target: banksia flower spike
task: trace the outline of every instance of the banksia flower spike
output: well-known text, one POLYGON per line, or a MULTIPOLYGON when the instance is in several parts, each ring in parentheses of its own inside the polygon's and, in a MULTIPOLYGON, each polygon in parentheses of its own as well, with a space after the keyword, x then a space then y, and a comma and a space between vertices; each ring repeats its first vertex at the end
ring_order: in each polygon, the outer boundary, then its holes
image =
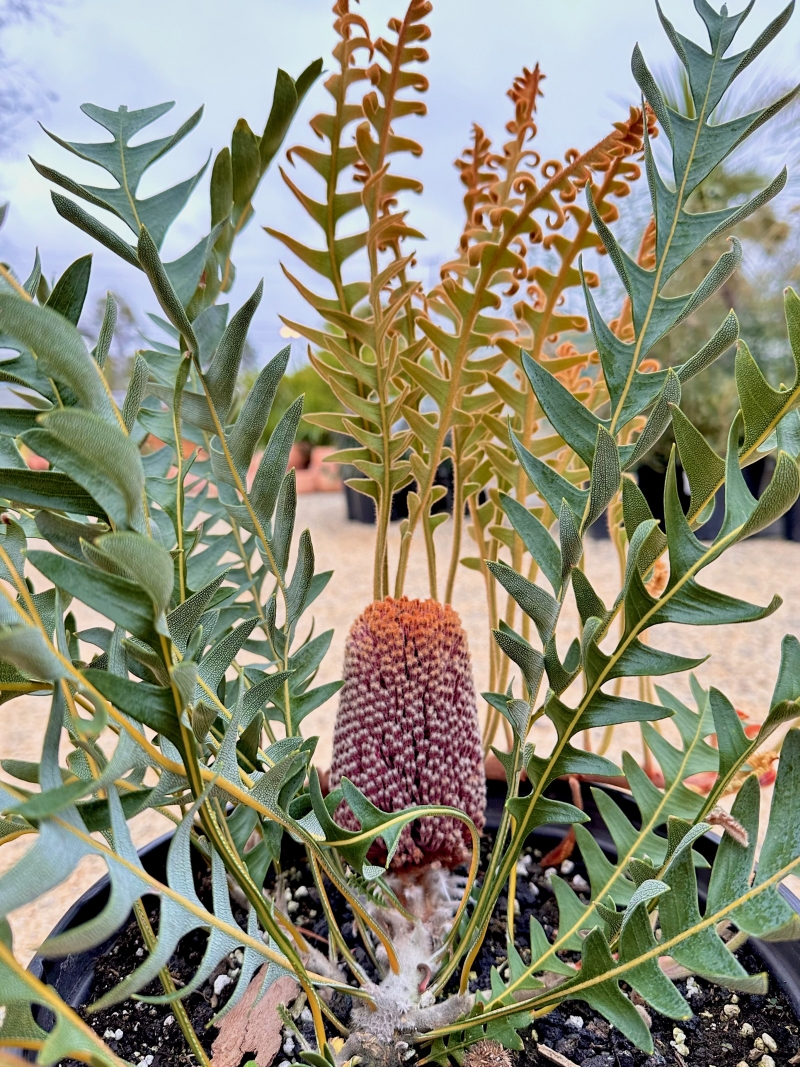
MULTIPOLYGON (((334 732, 331 786, 335 787, 345 775, 378 807, 391 813, 418 804, 443 804, 462 809, 480 829, 484 822, 485 780, 475 694, 466 635, 453 608, 432 600, 411 600, 404 597, 373 602, 353 624, 345 649, 344 678, 334 732)), ((428 817, 405 827, 392 863, 396 868, 438 861, 449 867, 457 866, 469 855, 470 837, 464 824, 450 818, 428 817)), ((336 814, 341 823, 356 830, 358 823, 345 803, 336 814)))

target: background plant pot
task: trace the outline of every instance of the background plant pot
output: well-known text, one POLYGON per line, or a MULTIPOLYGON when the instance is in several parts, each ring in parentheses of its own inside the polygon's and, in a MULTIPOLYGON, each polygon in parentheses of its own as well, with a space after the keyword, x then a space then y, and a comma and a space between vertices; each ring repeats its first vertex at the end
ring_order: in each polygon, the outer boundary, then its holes
MULTIPOLYGON (((664 526, 664 490, 667 471, 642 464, 636 471, 638 485, 646 499, 653 515, 664 526)), ((759 498, 771 479, 775 463, 773 456, 765 456, 743 468, 742 472, 746 485, 755 498, 759 498)), ((794 504, 786 513, 768 527, 754 536, 762 537, 779 537, 792 541, 800 541, 800 501, 794 504)), ((695 532, 701 540, 711 541, 718 535, 724 518, 725 498, 724 488, 717 492, 713 513, 706 523, 695 532)), ((678 493, 684 511, 688 511, 690 502, 682 468, 678 465, 678 493)), ((594 526, 603 526, 602 520, 594 526)))
MULTIPOLYGON (((28 968, 35 976, 56 989, 63 1000, 74 1008, 85 1003, 91 990, 96 961, 110 950, 116 939, 115 935, 101 945, 89 951, 57 960, 47 960, 37 954, 28 968)), ((751 939, 749 945, 786 994, 796 1015, 800 1018, 800 944, 795 942, 769 943, 751 939)), ((107 877, 97 882, 67 912, 51 933, 56 934, 79 925, 98 914, 108 899, 109 882, 107 877)), ((588 785, 582 786, 584 809, 590 820, 586 826, 605 853, 613 857, 616 851, 608 830, 600 815, 588 785)), ((139 853, 145 869, 156 878, 164 878, 167 853, 172 834, 168 834, 147 846, 139 853)), ((500 824, 505 795, 504 784, 490 779, 487 783, 486 833, 494 833, 500 824)), ((529 839, 529 843, 543 852, 550 851, 564 836, 567 827, 561 825, 540 827, 529 839)), ((603 786, 613 797, 633 823, 637 824, 638 810, 629 795, 620 790, 603 786)), ((693 846, 708 860, 713 862, 718 842, 708 834, 693 846)), ((548 790, 548 796, 565 801, 572 799, 567 782, 555 781, 548 790)), ((778 891, 799 915, 800 901, 782 885, 778 891)), ((708 879, 708 869, 697 872, 701 901, 705 901, 708 879)), ((48 1026, 48 1013, 37 1008, 39 1025, 48 1026)), ((35 1059, 35 1053, 24 1053, 26 1059, 35 1059)))
MULTIPOLYGON (((347 507, 348 520, 371 524, 375 524, 375 505, 373 500, 345 483, 344 489, 347 507)), ((448 459, 439 465, 434 482, 434 486, 443 486, 447 492, 431 507, 434 514, 445 512, 452 514, 454 491, 452 461, 448 459)), ((414 488, 413 482, 394 493, 392 500, 391 521, 393 522, 408 518, 408 495, 414 488)), ((342 478, 361 477, 356 468, 344 466, 342 470, 342 478)))

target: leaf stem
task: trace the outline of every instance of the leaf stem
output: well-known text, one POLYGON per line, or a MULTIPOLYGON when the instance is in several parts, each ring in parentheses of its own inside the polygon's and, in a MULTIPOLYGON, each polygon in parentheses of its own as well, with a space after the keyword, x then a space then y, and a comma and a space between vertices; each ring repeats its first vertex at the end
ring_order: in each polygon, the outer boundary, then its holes
MULTIPOLYGON (((171 1009, 192 1053, 202 1067, 211 1067, 211 1064, 191 1023, 182 1000, 177 999, 170 1002, 171 1009)), ((133 906, 134 914, 147 950, 151 955, 156 945, 156 938, 142 901, 137 899, 133 906)), ((164 967, 159 973, 159 979, 165 994, 172 995, 177 991, 168 967, 164 967)))

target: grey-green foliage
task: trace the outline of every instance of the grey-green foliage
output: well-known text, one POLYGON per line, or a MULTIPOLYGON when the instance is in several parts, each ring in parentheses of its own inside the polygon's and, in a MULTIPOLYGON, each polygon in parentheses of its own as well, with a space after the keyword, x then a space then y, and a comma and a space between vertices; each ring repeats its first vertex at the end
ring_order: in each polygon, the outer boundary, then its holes
MULTIPOLYGON (((252 200, 265 173, 280 147, 299 105, 322 69, 321 60, 315 61, 295 80, 279 69, 271 109, 262 136, 254 134, 245 120, 240 118, 232 134, 231 148, 223 148, 214 159, 210 185, 210 231, 191 249, 164 268, 183 305, 193 303, 195 312, 215 301, 220 292, 229 292, 236 274, 231 259, 234 240, 253 215, 252 200)), ((205 172, 208 161, 196 174, 169 188, 143 199, 137 193, 144 174, 195 128, 203 115, 201 107, 172 134, 131 146, 132 139, 175 107, 171 102, 133 111, 122 105, 114 112, 90 103, 81 107, 86 116, 111 134, 111 140, 88 143, 68 141, 46 131, 56 143, 74 155, 103 169, 117 183, 116 187, 96 186, 76 181, 60 171, 33 161, 39 174, 89 205, 107 211, 124 222, 138 242, 141 227, 145 227, 159 250, 168 231, 205 172)), ((90 213, 71 198, 53 190, 52 199, 58 213, 137 268, 141 267, 136 248, 121 238, 97 216, 90 213)))
POLYGON ((748 741, 730 701, 714 689, 709 695, 694 682, 696 712, 658 688, 658 702, 631 699, 609 683, 625 678, 658 677, 691 670, 702 662, 658 649, 656 627, 668 622, 701 627, 761 619, 778 609, 779 597, 760 607, 702 586, 699 573, 729 548, 775 522, 800 496, 798 417, 800 394, 800 299, 789 289, 785 298, 787 328, 797 370, 793 386, 774 389, 765 380, 729 313, 696 353, 669 370, 643 372, 639 367, 657 343, 714 294, 735 269, 742 253, 735 237, 695 290, 680 297, 663 293, 671 277, 708 241, 741 221, 779 192, 786 180, 785 171, 744 204, 718 211, 689 213, 685 205, 697 186, 752 132, 792 99, 795 92, 750 115, 714 123, 714 111, 732 81, 752 62, 789 19, 789 7, 742 53, 728 55, 736 32, 753 5, 735 17, 694 0, 708 33, 710 51, 687 39, 658 11, 667 36, 684 64, 694 103, 692 118, 667 106, 637 46, 632 70, 671 147, 672 175, 662 176, 646 141, 645 162, 656 228, 654 265, 645 269, 625 252, 588 200, 594 223, 630 301, 634 337, 623 341, 603 320, 588 285, 583 286, 608 401, 598 416, 541 365, 522 353, 522 365, 547 419, 589 474, 582 485, 511 439, 533 491, 559 521, 552 532, 541 523, 542 507, 501 495, 499 502, 550 587, 539 586, 504 563, 489 563, 490 571, 532 622, 539 642, 500 624, 495 641, 519 669, 525 699, 497 693, 485 696, 512 726, 513 753, 502 754, 510 795, 486 878, 459 950, 471 961, 528 833, 546 822, 572 823, 592 883, 588 905, 561 879, 553 879, 560 920, 554 943, 532 922, 530 965, 509 945, 509 978, 496 977, 469 1019, 476 1030, 457 1025, 441 1030, 433 1052, 442 1060, 481 1035, 521 1048, 513 1029, 570 996, 585 1000, 643 1048, 652 1049, 650 1033, 618 984, 622 979, 658 1011, 678 1019, 692 1013, 656 964, 659 953, 730 988, 762 989, 764 979, 748 976, 717 934, 716 923, 728 919, 747 934, 776 939, 798 936, 798 922, 776 891, 778 882, 800 862, 800 814, 790 784, 799 753, 800 733, 791 730, 784 744, 765 848, 768 863, 752 880, 759 793, 758 781, 748 777, 734 807, 743 841, 726 834, 711 874, 710 906, 700 918, 692 843, 708 828, 705 818, 771 732, 800 715, 800 644, 786 637, 778 683, 764 727, 755 741, 748 741), (679 408, 692 379, 737 341, 736 382, 740 410, 730 427, 726 456, 718 456, 679 408), (611 863, 581 824, 586 818, 577 807, 549 799, 546 789, 556 778, 571 774, 624 774, 643 817, 637 828, 607 793, 596 790, 597 803, 617 846, 618 862, 611 863), (627 561, 621 588, 613 603, 603 603, 583 569, 583 538, 609 505, 619 509, 627 561), (680 506, 674 453, 667 473, 662 530, 628 471, 659 439, 671 423, 692 493, 688 516, 680 506), (576 745, 577 735, 588 729, 637 721, 664 775, 659 789, 629 755, 621 768, 576 745), (774 476, 759 500, 751 495, 740 469, 760 452, 776 450, 774 476), (722 528, 711 545, 694 536, 723 485, 726 504, 722 528), (561 608, 572 591, 581 629, 568 651, 559 630, 561 608), (564 973, 563 951, 581 951, 583 967, 556 988, 538 985, 544 972, 564 973), (557 737, 548 752, 525 742, 532 719, 547 716, 557 737), (701 771, 719 775, 707 798, 686 787, 686 780, 701 771), (664 555, 669 577, 660 593, 647 588, 656 562, 664 555), (675 746, 650 724, 671 715, 681 740, 675 746), (661 942, 654 940, 651 913, 658 909, 661 942), (519 794, 519 775, 525 769, 531 790, 519 794))
MULTIPOLYGON (((139 865, 123 819, 153 805, 169 809, 190 800, 204 821, 216 778, 250 794, 269 767, 303 753, 293 794, 302 784, 310 750, 297 735, 300 720, 339 686, 312 687, 314 676, 332 635, 297 639, 299 620, 331 575, 315 573, 311 540, 303 533, 297 561, 291 562, 287 532, 294 526, 293 471, 285 474, 292 434, 276 435, 281 447, 272 450, 279 491, 256 493, 247 468, 267 420, 273 388, 287 363, 284 352, 263 369, 259 404, 246 404, 232 425, 226 421, 246 334, 259 299, 251 300, 225 326, 225 309, 209 308, 188 328, 206 344, 205 363, 165 344, 154 366, 140 354, 122 411, 107 388, 101 366, 71 322, 74 301, 56 308, 0 292, 2 330, 19 354, 13 360, 15 376, 42 399, 32 410, 6 409, 0 421, 10 451, 23 444, 49 461, 50 471, 11 466, 0 471, 0 494, 8 506, 0 549, 4 582, 0 626, 4 702, 26 692, 52 693, 51 719, 41 762, 34 775, 42 791, 30 797, 10 786, 2 798, 6 836, 36 831, 40 842, 0 885, 3 914, 68 877, 82 854, 99 852, 87 830, 110 830, 115 851, 105 852, 116 891, 104 915, 46 950, 56 954, 99 943, 118 925, 147 886, 129 867, 139 865), (212 491, 215 428, 222 439, 238 441, 221 496, 212 491), (87 774, 57 767, 58 744, 63 731, 96 770, 87 774), (70 602, 80 602, 108 621, 76 635, 70 602), (30 594, 25 581, 33 567, 58 591, 50 604, 30 594), (279 720, 289 741, 261 747, 268 718, 279 720), (196 429, 206 453, 183 460, 180 440, 196 429), (243 648, 255 654, 230 684, 224 678, 243 648), (120 738, 111 755, 97 737, 106 726, 120 738), (282 535, 279 572, 270 574, 270 549, 282 535), (161 449, 141 448, 151 428, 167 443, 161 449), (99 650, 90 663, 83 662, 77 639, 99 650), (26 541, 41 536, 56 550, 33 550, 26 541), (148 767, 159 776, 156 788, 142 783, 148 767), (156 732, 156 746, 146 746, 142 725, 156 732), (283 511, 273 523, 276 497, 283 511), (270 608, 281 601, 281 620, 270 608), (74 693, 91 715, 77 709, 74 693)), ((210 853, 217 886, 213 913, 221 923, 194 982, 199 984, 239 941, 227 901, 226 862, 263 899, 249 872, 248 860, 261 880, 280 843, 280 825, 253 806, 250 830, 234 854, 210 853), (252 832, 268 822, 257 863, 243 849, 252 832)), ((173 849, 184 857, 170 864, 157 951, 118 994, 141 988, 164 966, 180 936, 206 920, 183 905, 197 902, 186 877, 192 818, 183 821, 173 849)), ((156 294, 176 318, 187 315, 173 291, 156 294)), ((262 906, 262 916, 281 951, 289 946, 262 906)), ((165 275, 157 261, 153 273, 163 286, 165 275)))
MULTIPOLYGON (((211 185, 213 234, 175 264, 164 265, 158 247, 197 178, 142 202, 135 197, 139 176, 187 132, 132 149, 129 138, 166 108, 136 112, 84 109, 113 133, 113 142, 92 146, 59 143, 111 170, 121 190, 93 189, 39 167, 52 180, 126 220, 137 237, 129 246, 72 202, 56 198, 56 208, 144 272, 164 316, 151 316, 166 337, 135 356, 123 402, 114 396, 105 377, 117 316, 110 297, 95 345, 90 350, 77 328, 89 284, 91 259, 80 257, 49 291, 41 282, 39 263, 21 286, 11 274, 0 288, 0 344, 12 354, 0 364, 0 380, 25 388, 30 407, 0 408, 0 701, 7 704, 26 693, 50 702, 50 712, 40 762, 2 761, 0 844, 27 833, 37 841, 0 880, 0 919, 66 880, 84 855, 100 856, 107 864, 112 890, 103 911, 84 925, 48 940, 40 951, 55 958, 98 946, 125 922, 132 906, 147 892, 161 896, 158 939, 139 967, 103 997, 103 1005, 121 1001, 161 976, 166 1000, 179 1000, 203 984, 234 948, 245 947, 241 975, 226 1010, 239 1001, 257 969, 267 963, 261 991, 286 970, 297 975, 311 1004, 320 1048, 326 1043, 317 986, 342 984, 308 968, 301 935, 262 892, 269 867, 278 863, 286 830, 315 856, 316 869, 343 894, 377 940, 387 936, 360 902, 383 906, 396 898, 366 854, 380 837, 391 853, 415 810, 391 816, 379 811, 348 782, 326 798, 310 762, 317 739, 301 737, 302 720, 339 690, 340 682, 314 683, 333 631, 316 633, 307 613, 331 577, 317 570, 309 531, 295 535, 297 499, 294 470, 286 470, 304 404, 301 396, 266 430, 290 353, 286 348, 265 364, 238 407, 234 402, 248 330, 261 302, 261 284, 233 315, 214 298, 232 282, 232 242, 252 213, 252 196, 320 64, 315 64, 295 83, 281 74, 266 131, 257 139, 242 122, 216 162, 211 185), (132 842, 126 820, 155 807, 177 823, 163 883, 146 875, 132 842), (177 992, 163 976, 180 938, 200 927, 211 935, 196 973, 177 992), (191 850, 210 865, 214 905, 208 910, 194 892, 191 850), (251 906, 246 931, 238 926, 231 911, 229 879, 236 882, 251 906), (343 796, 362 822, 361 834, 343 830, 332 817, 343 796), (75 615, 86 607, 100 617, 98 623, 78 632, 75 615), (47 460, 50 469, 30 469, 23 457, 32 453, 47 460), (31 592, 42 577, 51 584, 43 593, 31 592), (66 741, 66 766, 58 763, 66 741)), ((48 1065, 70 1055, 109 1065, 120 1062, 67 1006, 17 965, 4 926, 0 948, 0 1001, 8 1007, 0 1032, 4 1044, 25 1043, 48 1065), (59 1022, 49 1038, 35 1023, 30 1008, 45 1003, 59 1022)), ((424 812, 469 819, 447 807, 424 812)))
MULTIPOLYGON (((233 239, 252 213, 252 197, 302 98, 321 68, 317 62, 296 83, 281 72, 265 134, 258 139, 240 122, 230 150, 220 153, 211 183, 213 233, 173 264, 164 265, 157 250, 200 175, 144 201, 136 197, 142 173, 195 126, 199 113, 172 136, 132 148, 130 138, 169 109, 168 105, 134 112, 84 108, 114 139, 97 145, 58 143, 111 172, 119 189, 91 188, 38 165, 39 172, 79 197, 124 219, 136 236, 131 246, 69 199, 54 193, 57 210, 146 273, 168 318, 169 341, 136 356, 124 404, 117 403, 103 376, 117 315, 110 297, 97 343, 91 352, 76 328, 87 295, 91 257, 78 258, 49 292, 42 282, 38 257, 31 277, 17 288, 5 281, 0 292, 2 345, 13 353, 0 364, 0 380, 26 389, 31 408, 5 408, 0 415, 0 495, 6 509, 0 532, 0 675, 3 703, 29 692, 51 701, 50 721, 39 765, 5 761, 6 774, 39 784, 36 794, 9 781, 2 786, 3 839, 35 833, 39 841, 0 883, 2 915, 68 878, 84 853, 104 856, 114 887, 108 906, 96 919, 44 948, 57 956, 99 943, 123 922, 133 902, 154 887, 144 876, 124 819, 155 805, 179 823, 168 866, 157 949, 110 999, 141 989, 165 965, 180 937, 200 925, 213 932, 192 988, 202 983, 225 955, 242 943, 259 962, 283 963, 305 976, 302 962, 260 892, 289 818, 269 791, 270 770, 284 777, 280 803, 288 805, 302 788, 313 746, 299 736, 300 721, 339 687, 313 685, 332 633, 298 636, 301 619, 331 575, 316 572, 310 537, 302 533, 296 561, 290 551, 295 509, 294 474, 285 470, 298 419, 288 416, 266 442, 270 468, 247 473, 289 352, 268 363, 236 418, 230 409, 249 326, 258 307, 261 289, 227 322, 228 307, 213 303, 221 288, 231 288, 233 239), (190 843, 202 827, 215 888, 213 916, 199 904, 188 876, 190 843), (240 881, 253 902, 248 941, 231 916, 226 872, 240 881), (76 634, 75 604, 89 606, 107 621, 76 634), (53 584, 51 591, 32 595, 28 584, 35 569, 53 584), (48 460, 50 470, 27 469, 21 446, 48 460), (63 734, 73 746, 65 768, 57 765, 63 734), (28 538, 44 538, 51 549, 32 551, 28 538), (287 738, 276 741, 269 720, 279 722, 287 738), (218 797, 234 800, 233 810, 222 816, 218 797), (99 845, 89 832, 101 830, 109 843, 99 845), (249 653, 246 667, 235 665, 242 650, 249 653), (89 663, 81 658, 91 646, 98 650, 89 663), (198 446, 184 459, 185 441, 198 446)), ((116 1061, 66 1007, 56 1012, 65 1044, 41 1034, 23 1005, 53 998, 16 981, 11 955, 3 977, 3 1003, 23 1003, 5 1016, 4 1037, 24 1033, 55 1059, 89 1049, 96 1060, 116 1061)))

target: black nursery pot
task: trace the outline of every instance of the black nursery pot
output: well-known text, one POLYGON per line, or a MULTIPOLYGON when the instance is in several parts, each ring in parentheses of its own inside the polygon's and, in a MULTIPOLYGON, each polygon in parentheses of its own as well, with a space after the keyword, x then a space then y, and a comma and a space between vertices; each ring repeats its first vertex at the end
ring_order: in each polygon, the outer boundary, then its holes
MULTIPOLYGON (((96 961, 108 953, 117 939, 118 934, 114 934, 104 942, 90 950, 58 959, 47 959, 37 954, 32 960, 28 969, 36 978, 55 988, 62 1000, 72 1008, 78 1008, 86 1003, 92 987, 96 961)), ((51 937, 79 926, 99 915, 108 901, 110 888, 109 877, 105 876, 88 889, 70 908, 51 932, 51 937)), ((139 850, 139 856, 147 873, 162 880, 166 874, 166 859, 173 833, 169 832, 139 850)), ((35 1054, 29 1053, 24 1058, 35 1059, 35 1054)))
MULTIPOLYGON (((73 1008, 80 1008, 86 1003, 91 991, 97 961, 111 951, 119 935, 115 935, 92 950, 57 960, 49 960, 37 955, 28 968, 35 976, 54 988, 65 1002, 73 1008)), ((750 938, 749 947, 786 996, 796 1017, 800 1020, 800 942, 767 943, 750 938)), ((107 903, 110 882, 106 876, 88 890, 67 912, 52 932, 53 935, 78 926, 96 916, 107 903)), ((584 809, 590 820, 585 825, 605 853, 613 858, 616 852, 611 836, 599 813, 588 786, 582 788, 584 809)), ((158 879, 165 876, 166 858, 172 834, 168 834, 142 849, 140 855, 146 871, 158 879)), ((505 795, 504 784, 488 780, 485 834, 492 834, 499 826, 505 795)), ((567 828, 562 825, 540 827, 528 840, 528 845, 547 854, 562 838, 567 828)), ((638 809, 629 794, 605 787, 635 825, 638 818, 638 809)), ((714 859, 718 843, 710 835, 695 843, 694 848, 710 861, 714 859)), ((555 782, 548 790, 548 796, 567 801, 572 799, 566 782, 555 782)), ((708 879, 708 869, 697 871, 701 902, 705 901, 708 879)), ((778 891, 799 915, 800 901, 782 885, 778 891)), ((47 1028, 47 1021, 40 1009, 39 1021, 47 1028)), ((35 1053, 24 1053, 26 1059, 35 1059, 35 1053)))

